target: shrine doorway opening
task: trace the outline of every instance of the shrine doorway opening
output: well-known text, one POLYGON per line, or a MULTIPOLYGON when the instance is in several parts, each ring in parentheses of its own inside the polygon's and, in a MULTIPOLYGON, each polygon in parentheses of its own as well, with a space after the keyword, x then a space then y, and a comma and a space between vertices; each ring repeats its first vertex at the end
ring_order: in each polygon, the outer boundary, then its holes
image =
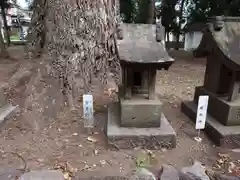
POLYGON ((133 71, 133 85, 136 87, 141 87, 142 83, 142 73, 140 72, 135 71, 134 73, 133 71))

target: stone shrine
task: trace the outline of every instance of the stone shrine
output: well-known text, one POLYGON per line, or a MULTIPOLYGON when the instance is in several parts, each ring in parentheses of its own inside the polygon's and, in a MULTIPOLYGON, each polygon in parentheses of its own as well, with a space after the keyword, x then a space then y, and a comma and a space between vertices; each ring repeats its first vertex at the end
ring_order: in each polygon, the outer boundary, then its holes
POLYGON ((203 95, 207 95, 209 96, 207 121, 205 130, 212 140, 219 145, 224 146, 240 146, 240 98, 239 94, 240 90, 240 36, 240 17, 227 17, 219 16, 212 19, 205 31, 199 46, 194 52, 194 56, 199 57, 206 57, 207 61, 204 82, 203 86, 195 88, 194 102, 182 102, 182 112, 195 121, 197 105, 199 96, 203 95))
POLYGON ((124 35, 123 39, 118 41, 118 46, 120 59, 122 70, 122 85, 119 86, 119 102, 109 105, 108 113, 107 134, 109 142, 114 142, 120 149, 131 149, 135 147, 144 147, 150 149, 154 149, 163 147, 174 148, 176 145, 176 133, 168 122, 162 111, 162 104, 155 94, 156 74, 158 69, 163 69, 168 70, 168 69, 174 61, 168 54, 163 43, 156 38, 156 25, 148 24, 122 24, 123 35, 124 35))

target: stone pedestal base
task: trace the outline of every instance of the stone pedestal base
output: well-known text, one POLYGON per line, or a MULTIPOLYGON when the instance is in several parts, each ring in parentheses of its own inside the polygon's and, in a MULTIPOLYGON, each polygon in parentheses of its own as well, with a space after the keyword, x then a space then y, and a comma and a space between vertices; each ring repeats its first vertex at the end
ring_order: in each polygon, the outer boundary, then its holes
POLYGON ((121 119, 121 123, 120 123, 122 127, 130 127, 143 128, 160 127, 160 121, 162 113, 162 104, 158 99, 154 100, 142 99, 144 98, 139 97, 135 97, 130 100, 126 100, 122 98, 120 98, 120 105, 121 113, 120 115, 121 119))
POLYGON ((195 91, 194 101, 197 105, 199 96, 203 95, 207 95, 209 96, 208 109, 209 115, 216 119, 224 125, 229 126, 240 126, 240 98, 236 100, 230 102, 225 99, 227 98, 219 97, 215 94, 208 91, 203 87, 197 87, 196 86, 195 91))
POLYGON ((115 149, 116 147, 113 146, 113 144, 118 147, 117 148, 121 149, 132 149, 136 147, 143 147, 149 149, 160 149, 164 147, 167 148, 175 148, 176 146, 176 133, 169 123, 164 115, 162 114, 161 122, 161 126, 154 128, 139 128, 121 127, 120 124, 120 112, 119 103, 114 103, 109 105, 108 110, 108 120, 106 130, 105 128, 108 139, 108 148, 111 149, 115 149))
MULTIPOLYGON (((214 118, 208 114, 207 116, 206 125, 204 130, 211 140, 219 146, 229 148, 235 148, 240 147, 240 126, 225 126, 220 123, 214 118)), ((183 102, 181 106, 181 111, 189 117, 194 123, 196 122, 197 106, 194 102, 186 101, 187 102, 183 102)))

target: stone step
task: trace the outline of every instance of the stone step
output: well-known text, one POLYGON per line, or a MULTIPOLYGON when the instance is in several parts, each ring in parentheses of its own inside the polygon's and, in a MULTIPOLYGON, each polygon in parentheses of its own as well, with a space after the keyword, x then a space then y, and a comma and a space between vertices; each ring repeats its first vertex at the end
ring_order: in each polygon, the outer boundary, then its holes
POLYGON ((0 127, 2 127, 2 126, 7 119, 9 119, 14 116, 17 111, 18 107, 19 106, 13 106, 10 104, 6 104, 8 105, 4 105, 3 107, 0 107, 0 127))

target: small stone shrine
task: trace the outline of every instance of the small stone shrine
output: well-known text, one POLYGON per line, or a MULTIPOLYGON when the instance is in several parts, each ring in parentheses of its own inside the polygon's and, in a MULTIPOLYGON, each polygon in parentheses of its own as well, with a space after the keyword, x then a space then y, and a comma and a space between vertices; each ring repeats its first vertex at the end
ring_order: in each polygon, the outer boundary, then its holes
POLYGON ((193 102, 182 102, 182 111, 195 122, 197 105, 199 96, 203 95, 207 95, 209 96, 207 120, 205 130, 209 137, 216 143, 221 146, 233 147, 240 144, 240 91, 240 21, 240 17, 227 17, 219 16, 211 19, 211 21, 205 31, 199 46, 194 52, 194 56, 199 57, 206 57, 207 59, 204 83, 202 87, 196 87, 195 91, 194 100, 193 102))
POLYGON ((165 49, 164 45, 161 40, 159 43, 159 35, 155 36, 157 32, 156 25, 148 24, 122 24, 123 35, 123 39, 118 41, 118 46, 120 59, 122 70, 122 85, 119 86, 119 102, 115 103, 109 105, 108 113, 107 134, 109 142, 113 142, 119 149, 131 149, 135 147, 142 147, 150 149, 155 149, 163 147, 174 148, 176 145, 176 134, 164 115, 162 111, 162 103, 156 96, 155 91, 157 69, 168 69, 174 61, 168 54, 165 49))

